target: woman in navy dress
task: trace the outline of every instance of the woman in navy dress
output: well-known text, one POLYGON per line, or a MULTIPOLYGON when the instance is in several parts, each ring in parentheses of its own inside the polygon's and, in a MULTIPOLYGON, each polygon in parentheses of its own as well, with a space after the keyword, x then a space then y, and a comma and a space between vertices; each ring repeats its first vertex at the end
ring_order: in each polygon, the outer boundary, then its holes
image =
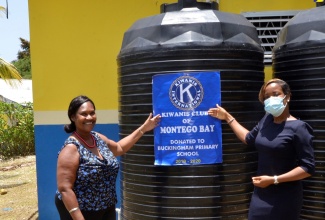
POLYGON ((289 111, 289 104, 291 96, 291 92, 287 83, 279 79, 273 79, 263 84, 259 94, 259 100, 264 106, 266 114, 253 129, 249 131, 237 122, 235 118, 223 108, 219 106, 209 109, 208 114, 221 120, 226 120, 238 138, 244 143, 248 145, 254 145, 258 152, 258 166, 257 175, 252 178, 252 183, 255 185, 249 209, 248 220, 299 220, 303 197, 302 192, 303 192, 301 180, 310 176, 314 171, 314 155, 312 143, 313 135, 313 130, 308 124, 292 116, 289 111))

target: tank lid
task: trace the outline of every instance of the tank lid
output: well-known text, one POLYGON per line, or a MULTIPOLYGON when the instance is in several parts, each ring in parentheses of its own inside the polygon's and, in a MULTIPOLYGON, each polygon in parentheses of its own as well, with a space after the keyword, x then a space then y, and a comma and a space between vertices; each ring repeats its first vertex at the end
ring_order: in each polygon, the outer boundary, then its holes
POLYGON ((208 2, 198 2, 195 0, 179 0, 178 3, 166 4, 166 3, 161 5, 160 8, 160 13, 163 13, 176 11, 180 11, 186 8, 196 8, 200 10, 218 10, 218 3, 215 1, 211 0, 208 2))
POLYGON ((281 30, 278 35, 277 41, 273 49, 273 51, 284 45, 295 44, 300 43, 313 42, 323 40, 325 40, 325 27, 324 23, 325 19, 325 6, 317 7, 307 10, 302 11, 295 15, 281 30))

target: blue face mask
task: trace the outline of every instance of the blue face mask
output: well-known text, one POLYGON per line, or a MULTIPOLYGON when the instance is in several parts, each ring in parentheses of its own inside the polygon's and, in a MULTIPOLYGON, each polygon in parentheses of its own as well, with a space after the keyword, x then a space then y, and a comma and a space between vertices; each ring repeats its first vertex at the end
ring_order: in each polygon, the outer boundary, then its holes
POLYGON ((283 104, 283 101, 285 97, 281 98, 282 97, 270 97, 264 101, 264 107, 265 111, 271 114, 275 117, 276 117, 280 116, 283 112, 286 106, 286 105, 283 104))

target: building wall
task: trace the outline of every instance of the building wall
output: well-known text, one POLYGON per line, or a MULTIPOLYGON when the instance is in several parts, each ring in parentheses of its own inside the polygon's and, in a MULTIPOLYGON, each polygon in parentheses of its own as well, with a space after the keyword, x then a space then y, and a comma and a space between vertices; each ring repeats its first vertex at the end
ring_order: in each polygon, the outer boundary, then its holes
MULTIPOLYGON (((116 61, 122 42, 124 32, 136 21, 142 18, 159 14, 161 3, 173 3, 178 1, 166 0, 139 0, 109 1, 101 0, 87 1, 81 0, 77 1, 53 0, 29 0, 30 33, 32 70, 33 76, 33 91, 34 109, 37 170, 39 215, 40 220, 59 219, 54 204, 54 195, 56 188, 56 164, 57 154, 67 136, 63 129, 63 125, 69 122, 67 115, 67 110, 69 103, 73 97, 82 94, 89 96, 95 102, 98 116, 96 130, 103 133, 113 140, 118 140, 118 96, 117 65, 116 61)), ((280 0, 267 1, 263 0, 220 0, 219 10, 227 12, 236 13, 259 11, 290 10, 300 10, 315 7, 313 0, 298 1, 290 0, 286 1, 280 0)), ((267 76, 272 75, 268 66, 265 71, 267 76)))
MULTIPOLYGON (((305 0, 301 1, 297 0, 290 0, 286 1, 278 0, 244 0, 246 1, 240 0, 220 0, 219 10, 221 11, 240 14, 240 13, 251 12, 274 11, 299 10, 304 10, 312 8, 316 6, 314 0, 305 0)), ((272 67, 268 65, 266 65, 264 70, 265 74, 265 80, 271 79, 273 74, 272 67)))
POLYGON ((118 107, 117 66, 116 61, 122 42, 124 32, 137 20, 144 17, 159 14, 161 4, 167 2, 147 0, 136 1, 132 0, 120 1, 107 1, 103 0, 85 1, 78 1, 50 0, 46 1, 36 0, 29 0, 30 36, 32 59, 35 135, 36 149, 39 213, 39 220, 59 219, 54 203, 54 195, 56 188, 56 168, 57 154, 67 136, 63 129, 63 125, 69 122, 67 115, 67 108, 72 98, 81 94, 89 96, 96 104, 98 120, 95 130, 103 133, 113 140, 118 140, 118 107))
POLYGON ((251 12, 262 11, 267 11, 290 10, 303 10, 311 8, 316 6, 315 5, 314 0, 302 0, 304 1, 294 0, 283 1, 279 0, 244 0, 246 1, 238 0, 231 0, 233 1, 225 0, 219 0, 220 4, 219 10, 221 11, 235 13, 251 12))

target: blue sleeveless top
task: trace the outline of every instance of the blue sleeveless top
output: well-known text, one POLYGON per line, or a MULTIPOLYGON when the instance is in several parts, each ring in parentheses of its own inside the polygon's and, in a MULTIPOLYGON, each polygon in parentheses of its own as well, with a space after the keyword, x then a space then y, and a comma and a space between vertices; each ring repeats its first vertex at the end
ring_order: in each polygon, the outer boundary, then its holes
MULTIPOLYGON (((117 199, 115 187, 116 179, 119 168, 119 164, 117 159, 110 150, 104 141, 100 138, 98 134, 92 131, 91 133, 95 138, 97 147, 104 160, 102 160, 95 155, 84 146, 80 142, 74 138, 69 137, 65 142, 61 150, 68 144, 75 144, 80 155, 79 166, 75 183, 73 189, 75 193, 81 210, 90 211, 96 211, 105 209, 117 203, 117 199)), ((62 195, 57 191, 58 198, 62 200, 62 195)))

